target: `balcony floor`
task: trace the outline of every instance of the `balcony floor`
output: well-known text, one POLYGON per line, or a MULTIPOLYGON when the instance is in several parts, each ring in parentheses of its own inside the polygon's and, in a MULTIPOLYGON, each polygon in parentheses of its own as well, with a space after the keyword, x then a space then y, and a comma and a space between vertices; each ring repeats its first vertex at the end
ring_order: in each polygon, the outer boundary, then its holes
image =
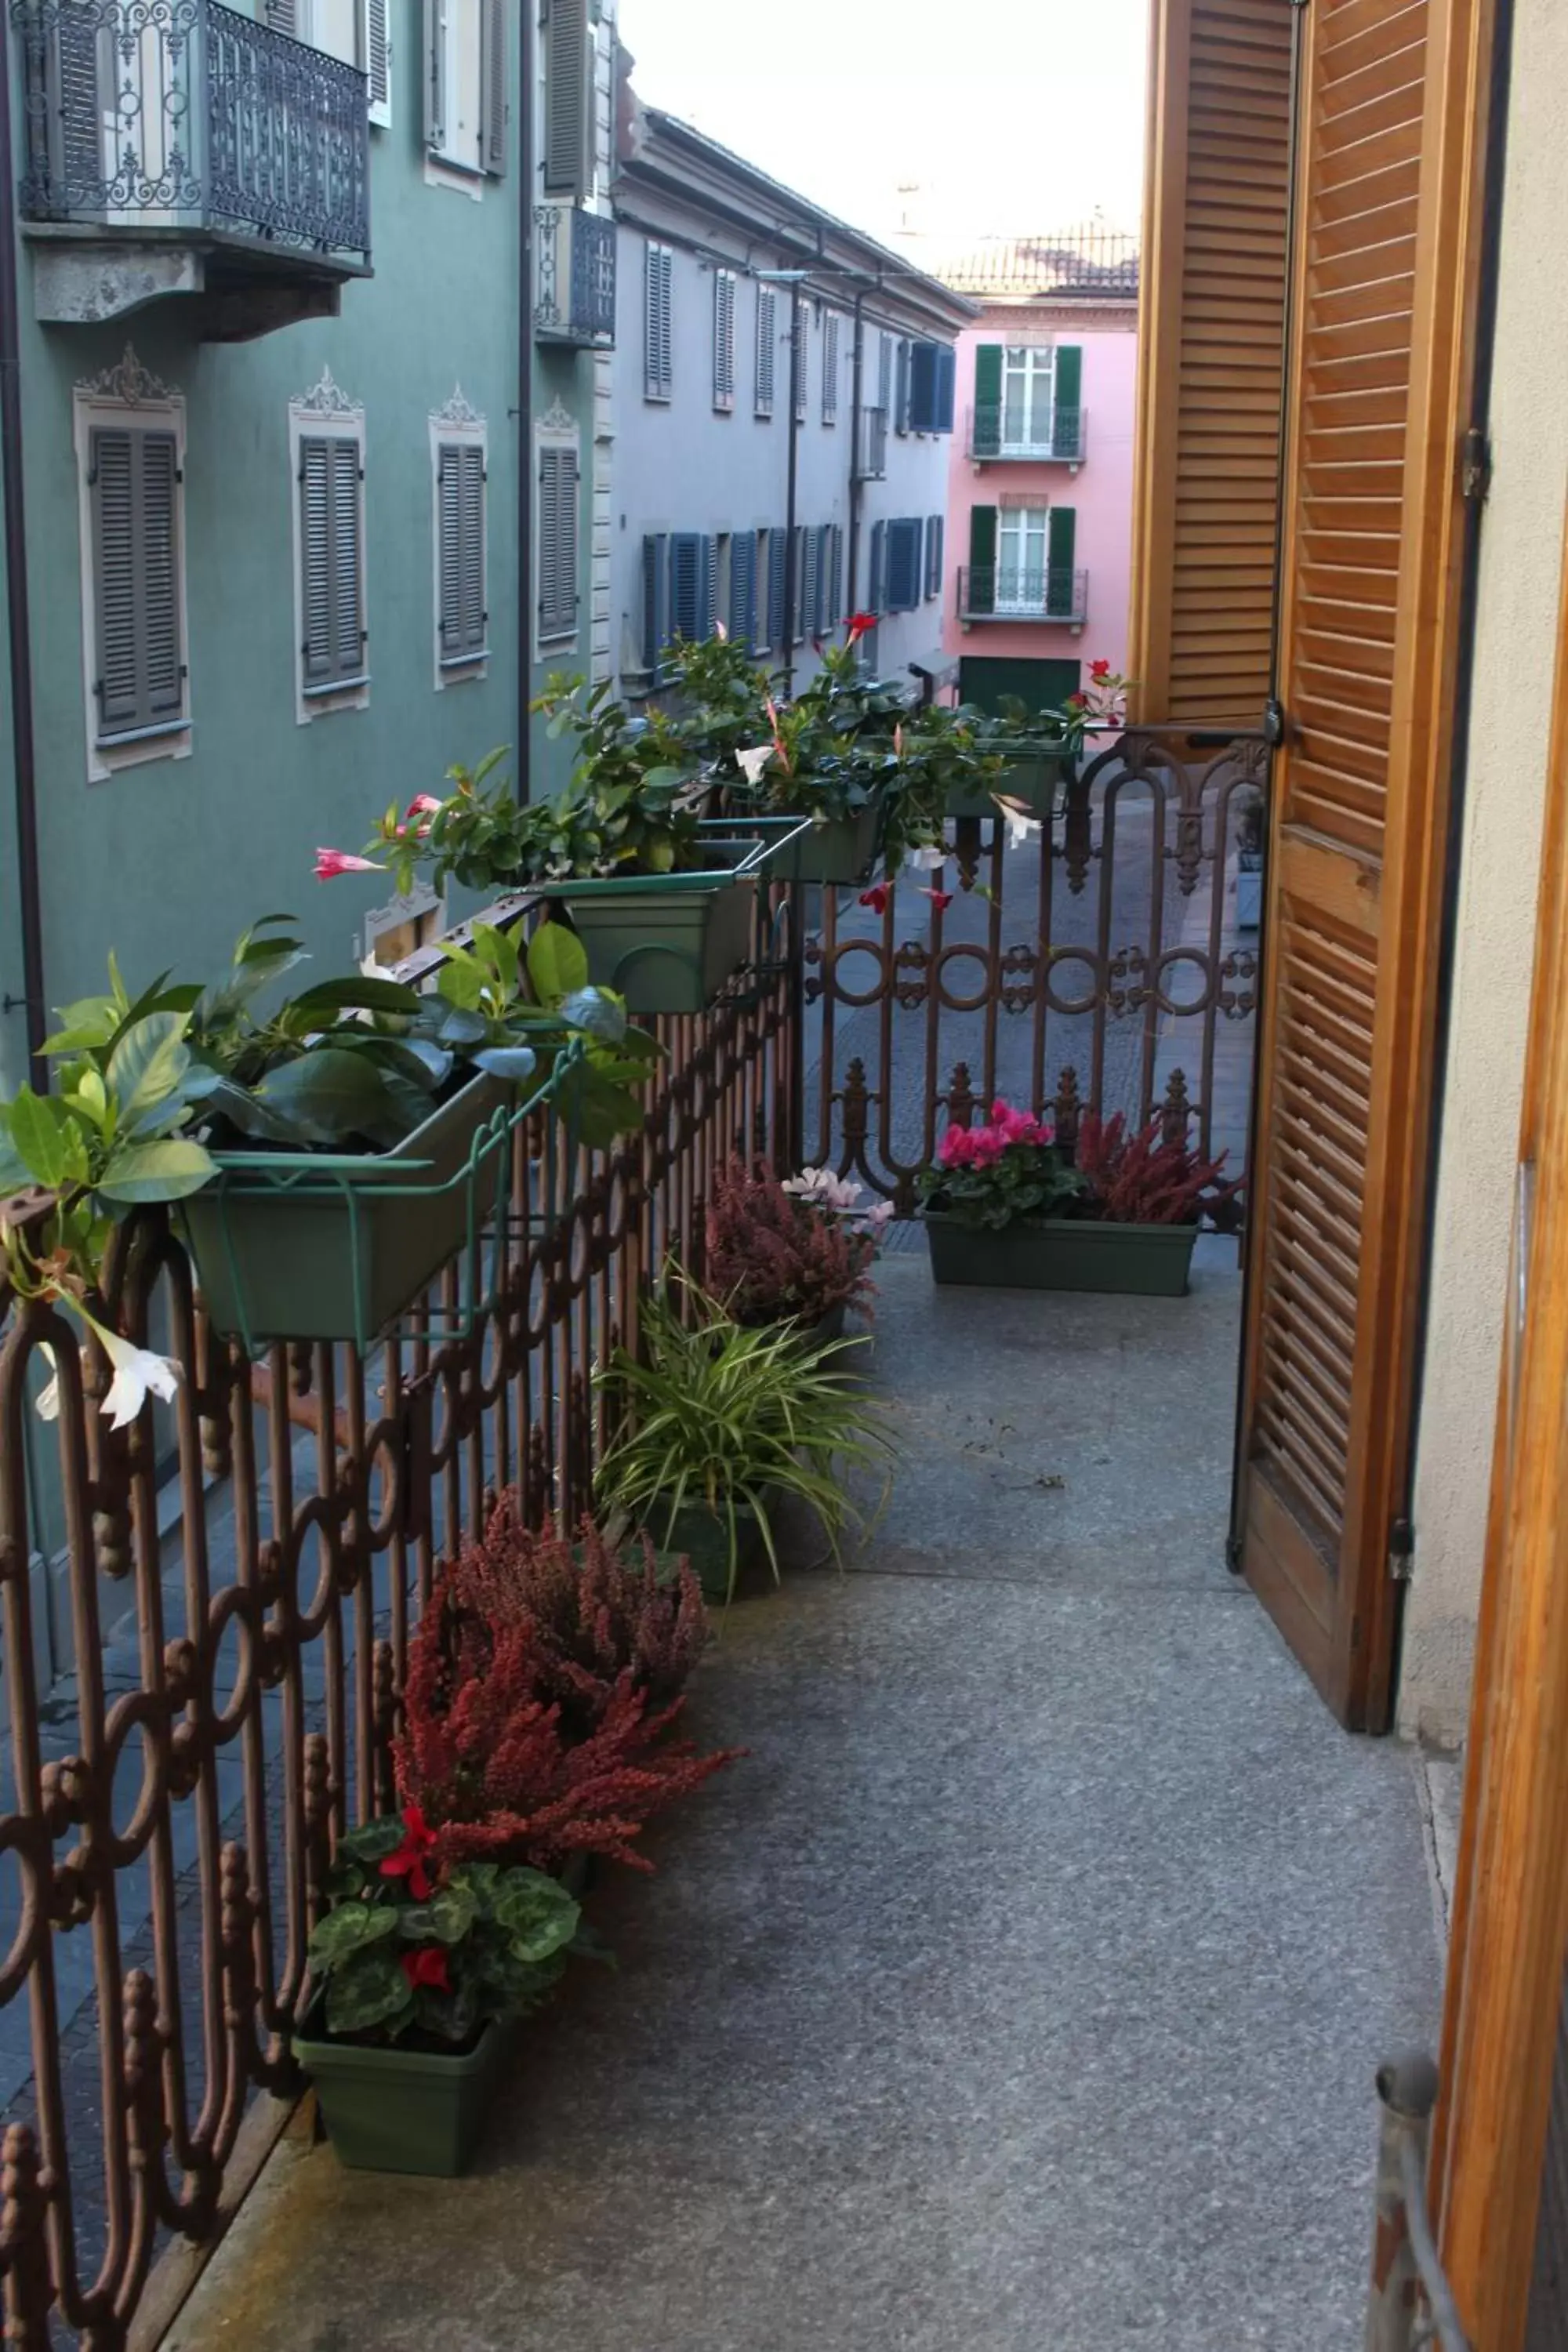
POLYGON ((932 1291, 921 1255, 895 1250, 885 1262, 878 1357, 910 1454, 895 1500, 856 1570, 795 1574, 780 1594, 736 1605, 699 1686, 700 1728, 751 1749, 664 1836, 655 1880, 607 1889, 597 1912, 621 1958, 618 1975, 587 1973, 534 2024, 476 2174, 452 2185, 342 2172, 329 2149, 287 2139, 169 2340, 169 2352, 1232 2352, 1291 2344, 1349 2352, 1361 2344, 1378 2057, 1436 2032, 1439 1963, 1415 1767, 1407 1752, 1340 1733, 1222 1558, 1238 1285, 1230 1244, 1202 1244, 1193 1297, 1179 1302, 932 1291))

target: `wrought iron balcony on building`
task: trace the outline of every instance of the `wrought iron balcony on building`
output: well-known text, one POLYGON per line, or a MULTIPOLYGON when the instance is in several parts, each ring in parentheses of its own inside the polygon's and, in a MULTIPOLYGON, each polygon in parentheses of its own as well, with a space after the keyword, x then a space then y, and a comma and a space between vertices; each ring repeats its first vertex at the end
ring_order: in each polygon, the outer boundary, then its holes
POLYGON ((217 339, 243 338, 297 317, 335 312, 342 281, 370 272, 369 129, 366 77, 354 67, 210 0, 13 0, 11 13, 20 47, 25 115, 20 213, 37 246, 35 284, 38 317, 55 322, 101 320, 169 294, 205 298, 204 332, 217 339))
POLYGON ((966 453, 974 462, 1058 462, 1076 467, 1086 455, 1087 411, 1084 407, 1057 407, 1049 417, 1037 421, 1007 411, 1002 403, 980 403, 967 412, 966 453))
POLYGON ((1016 566, 1005 563, 960 567, 958 614, 962 622, 1013 622, 1061 624, 1079 628, 1087 622, 1088 571, 1083 568, 1016 566))
POLYGON ((881 478, 886 475, 889 435, 889 414, 884 406, 863 406, 859 413, 854 457, 855 477, 860 480, 881 478))
POLYGON ((534 207, 534 331, 539 339, 584 348, 608 349, 614 345, 616 294, 616 235, 615 220, 587 211, 581 205, 547 203, 534 207))

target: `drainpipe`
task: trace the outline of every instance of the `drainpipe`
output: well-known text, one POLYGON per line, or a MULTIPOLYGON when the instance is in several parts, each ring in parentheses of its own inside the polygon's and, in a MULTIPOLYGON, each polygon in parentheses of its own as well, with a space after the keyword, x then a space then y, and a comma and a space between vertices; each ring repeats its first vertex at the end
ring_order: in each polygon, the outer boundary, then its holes
POLYGON ((864 344, 864 293, 858 290, 855 297, 852 357, 852 383, 850 410, 848 499, 847 509, 848 553, 846 614, 850 615, 858 610, 858 560, 861 488, 858 464, 859 423, 863 388, 864 344))
POLYGON ((4 1011, 25 1010, 31 1084, 37 1092, 47 1087, 47 1070, 40 1051, 47 1032, 38 848, 22 437, 15 177, 13 152, 8 26, 0 21, 0 492, 3 496, 8 658, 9 664, 24 997, 4 999, 4 1011))
POLYGON ((795 670, 796 589, 796 519, 800 390, 801 331, 799 282, 797 278, 791 282, 789 398, 786 489, 784 658, 784 689, 786 699, 792 695, 795 670))
POLYGON ((534 582, 531 543, 532 517, 533 223, 533 132, 535 100, 535 7, 527 0, 520 8, 520 89, 518 146, 520 226, 517 526, 519 710, 514 774, 516 800, 523 805, 531 799, 531 704, 534 582))

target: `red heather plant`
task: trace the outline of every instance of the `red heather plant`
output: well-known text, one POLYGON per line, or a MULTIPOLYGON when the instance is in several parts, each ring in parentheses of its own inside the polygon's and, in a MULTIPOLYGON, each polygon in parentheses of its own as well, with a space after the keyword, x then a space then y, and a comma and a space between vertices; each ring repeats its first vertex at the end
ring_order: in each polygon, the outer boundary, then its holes
POLYGON ((793 1318, 812 1326, 841 1305, 855 1305, 868 1314, 875 1286, 868 1273, 877 1251, 877 1233, 788 1190, 773 1171, 760 1163, 751 1170, 737 1157, 716 1177, 706 1222, 706 1286, 731 1319, 745 1328, 756 1328, 793 1318))
POLYGON ((1189 1224, 1230 1199, 1239 1186, 1220 1181, 1226 1153, 1209 1162, 1185 1144, 1163 1140, 1158 1117, 1143 1129, 1129 1135, 1124 1115, 1119 1112, 1107 1120, 1089 1111, 1080 1119, 1074 1157, 1077 1171, 1088 1182, 1088 1195, 1077 1205, 1077 1213, 1108 1222, 1144 1224, 1189 1224))

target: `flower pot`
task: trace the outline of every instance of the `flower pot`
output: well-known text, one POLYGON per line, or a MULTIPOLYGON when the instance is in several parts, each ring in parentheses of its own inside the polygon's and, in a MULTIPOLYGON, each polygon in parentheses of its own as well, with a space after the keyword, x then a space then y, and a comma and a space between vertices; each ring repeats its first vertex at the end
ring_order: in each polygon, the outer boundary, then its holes
MULTIPOLYGON (((808 822, 804 831, 797 832, 770 858, 769 870, 773 878, 800 884, 854 887, 868 880, 875 865, 881 828, 881 793, 879 789, 853 816, 808 822)), ((785 820, 792 827, 800 824, 798 816, 785 820)))
POLYGON ((329 2135, 340 2161, 349 2168, 447 2178, 467 2170, 515 2034, 510 2021, 488 2023, 471 2050, 455 2053, 337 2041, 317 2032, 321 2012, 314 2007, 293 2041, 293 2053, 314 2084, 329 2135))
POLYGON ((937 1283, 1172 1297, 1184 1296, 1197 1225, 1140 1225, 1073 1219, 1021 1218, 999 1231, 971 1226, 941 1211, 927 1210, 924 1217, 933 1276, 937 1283))
POLYGON ((971 785, 954 785, 949 792, 945 813, 950 819, 996 817, 996 794, 1023 803, 1032 814, 1048 823, 1053 814, 1066 763, 1066 752, 1060 748, 1041 746, 1026 747, 1009 758, 1005 771, 993 786, 980 790, 971 785))
POLYGON ((508 1176, 511 1089, 499 1080, 479 1075, 389 1151, 357 1155, 233 1151, 215 1153, 219 1176, 180 1204, 177 1213, 207 1313, 216 1329, 251 1348, 270 1340, 353 1340, 363 1350, 421 1294, 446 1263, 485 1226, 508 1176))
POLYGON ((672 1526, 667 1510, 654 1510, 647 1525, 661 1557, 673 1561, 682 1555, 689 1559, 706 1600, 725 1603, 757 1563, 767 1561, 766 1547, 755 1509, 745 1504, 736 1508, 736 1554, 732 1589, 731 1577, 730 1532, 727 1514, 701 1503, 688 1503, 676 1514, 672 1526))
POLYGON ((702 871, 576 879, 550 885, 551 895, 562 900, 587 954, 590 982, 619 992, 635 1015, 701 1012, 748 960, 752 945, 756 880, 767 866, 769 841, 705 838, 701 853, 710 862, 702 871))

